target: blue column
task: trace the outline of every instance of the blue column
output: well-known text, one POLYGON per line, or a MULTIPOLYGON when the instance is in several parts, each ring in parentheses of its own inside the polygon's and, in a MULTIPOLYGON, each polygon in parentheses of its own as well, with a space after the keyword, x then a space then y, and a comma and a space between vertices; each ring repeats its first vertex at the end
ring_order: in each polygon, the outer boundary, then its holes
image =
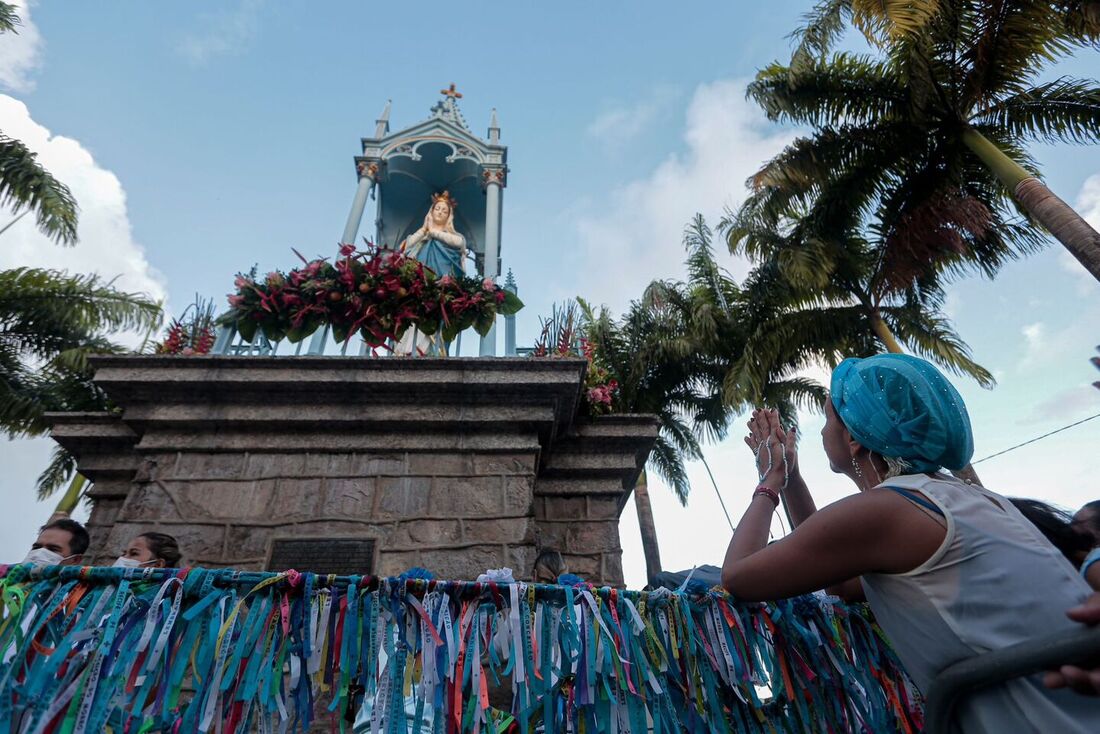
POLYGON ((368 197, 374 185, 374 174, 378 167, 371 168, 375 164, 365 165, 360 163, 360 172, 356 194, 341 239, 341 243, 355 243, 356 238, 368 197))
MULTIPOLYGON (((486 212, 485 245, 483 277, 495 280, 499 273, 499 256, 501 212, 501 191, 503 180, 503 170, 490 170, 486 190, 486 212)), ((496 331, 495 324, 486 336, 482 337, 480 347, 480 356, 496 356, 496 331)))
MULTIPOLYGON (((516 335, 515 314, 505 315, 505 356, 516 356, 516 335)), ((504 286, 505 290, 518 295, 518 289, 512 271, 509 270, 506 277, 504 286)))

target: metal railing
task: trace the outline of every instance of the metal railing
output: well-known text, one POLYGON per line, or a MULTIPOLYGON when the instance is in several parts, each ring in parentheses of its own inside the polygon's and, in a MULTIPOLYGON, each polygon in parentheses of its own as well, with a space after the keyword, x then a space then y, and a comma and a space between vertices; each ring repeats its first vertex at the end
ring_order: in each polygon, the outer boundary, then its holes
MULTIPOLYGON (((335 339, 327 326, 317 331, 309 338, 293 343, 286 340, 272 341, 258 331, 251 343, 244 341, 234 327, 219 326, 211 353, 222 355, 255 356, 345 356, 351 355, 372 358, 394 356, 393 343, 385 347, 373 348, 357 336, 342 342, 335 339)), ((480 344, 477 334, 470 330, 475 338, 465 340, 473 347, 467 349, 471 354, 463 354, 463 331, 446 349, 446 356, 477 356, 480 344)), ((440 356, 440 350, 435 348, 422 356, 440 356)))
POLYGON ((941 671, 931 685, 926 697, 925 714, 925 731, 931 734, 947 734, 952 731, 952 724, 957 706, 964 697, 976 691, 1020 677, 1066 665, 1093 664, 1100 660, 1100 627, 1087 627, 1047 636, 969 658, 954 664, 941 671))

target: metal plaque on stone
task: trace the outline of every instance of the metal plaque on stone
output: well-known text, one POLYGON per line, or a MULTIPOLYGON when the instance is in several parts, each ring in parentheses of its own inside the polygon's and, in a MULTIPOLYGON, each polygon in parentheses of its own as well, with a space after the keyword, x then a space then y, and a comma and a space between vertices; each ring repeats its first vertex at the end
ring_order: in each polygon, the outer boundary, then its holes
POLYGON ((320 538, 286 538, 273 540, 267 570, 278 571, 293 569, 304 572, 308 571, 320 574, 365 575, 373 574, 376 539, 320 538))

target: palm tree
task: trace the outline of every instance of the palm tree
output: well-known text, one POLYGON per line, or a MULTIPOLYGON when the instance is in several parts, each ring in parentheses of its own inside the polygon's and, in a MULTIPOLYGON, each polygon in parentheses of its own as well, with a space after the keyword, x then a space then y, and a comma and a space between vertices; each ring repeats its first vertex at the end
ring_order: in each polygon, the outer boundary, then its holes
POLYGON ((814 126, 812 135, 800 138, 753 176, 751 206, 769 217, 810 206, 825 187, 850 199, 847 206, 866 215, 890 206, 907 226, 887 234, 889 247, 912 267, 947 254, 956 270, 977 267, 992 275, 1004 260, 1031 251, 1037 244, 1036 223, 1046 228, 1100 280, 1100 235, 1039 181, 1037 165, 1026 152, 1027 143, 1038 141, 1086 144, 1100 141, 1100 88, 1095 81, 1065 77, 1041 83, 1038 78, 1050 63, 1080 47, 1097 44, 1100 18, 1081 2, 1035 2, 1031 0, 940 0, 934 3, 881 4, 850 0, 828 0, 817 7, 797 35, 800 41, 789 65, 773 64, 760 72, 748 91, 772 119, 814 126), (863 29, 883 53, 878 56, 829 53, 847 19, 863 29), (943 234, 961 226, 969 249, 944 248, 943 234))
MULTIPOLYGON (((102 411, 110 406, 104 393, 92 383, 88 355, 129 351, 107 338, 113 333, 157 328, 161 317, 161 306, 140 295, 123 292, 94 275, 73 275, 51 270, 20 268, 0 272, 0 431, 10 438, 42 435, 49 429, 43 414, 50 411, 102 411)), ((58 448, 51 463, 39 480, 39 496, 47 496, 71 476, 75 467, 70 455, 58 448)))
MULTIPOLYGON (((11 138, 0 131, 0 204, 9 206, 16 215, 23 209, 33 210, 36 214, 38 226, 45 234, 59 244, 73 245, 77 238, 77 206, 68 188, 56 179, 37 162, 35 154, 19 141, 11 138)), ((0 2, 0 33, 16 33, 20 22, 14 6, 6 2, 0 2)))
MULTIPOLYGON (((778 230, 756 230, 751 219, 729 218, 722 223, 737 253, 748 254, 758 263, 739 286, 715 265, 710 230, 699 215, 686 231, 693 301, 681 307, 695 322, 692 339, 702 344, 723 366, 723 399, 733 411, 761 405, 778 409, 785 423, 797 425, 796 408, 822 409, 827 394, 824 387, 804 376, 807 369, 816 366, 834 367, 843 357, 871 355, 883 351, 901 352, 901 344, 955 373, 970 376, 987 388, 993 384, 992 375, 972 359, 970 353, 942 311, 944 294, 936 279, 928 274, 903 289, 891 285, 889 263, 877 239, 868 241, 854 233, 842 233, 830 241, 808 236, 807 220, 780 220, 778 230)), ((973 471, 966 476, 976 482, 973 471)))
POLYGON ((677 348, 684 326, 675 310, 656 303, 635 301, 620 319, 614 320, 605 306, 596 310, 581 300, 582 334, 595 351, 596 358, 620 384, 613 408, 618 412, 654 414, 659 420, 659 434, 647 464, 633 488, 649 582, 662 570, 653 516, 648 493, 648 470, 652 469, 668 483, 682 504, 686 504, 690 486, 685 466, 685 460, 703 460, 700 439, 719 439, 723 436, 731 414, 721 401, 715 373, 704 354, 698 351, 685 355, 677 348))

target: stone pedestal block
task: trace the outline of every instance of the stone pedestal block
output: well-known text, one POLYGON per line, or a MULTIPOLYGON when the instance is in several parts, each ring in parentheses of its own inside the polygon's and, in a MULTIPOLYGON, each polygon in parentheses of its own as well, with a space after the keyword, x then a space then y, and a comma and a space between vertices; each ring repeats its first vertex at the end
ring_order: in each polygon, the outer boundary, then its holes
POLYGON ((585 366, 584 360, 339 358, 328 357, 154 356, 96 357, 96 381, 122 410, 116 414, 52 414, 54 439, 77 455, 79 470, 93 480, 92 557, 107 563, 136 535, 151 529, 176 535, 188 564, 260 570, 287 561, 297 548, 308 548, 301 561, 320 573, 373 552, 373 559, 358 572, 395 575, 412 566, 425 566, 441 577, 471 579, 491 567, 511 566, 520 578, 528 578, 538 550, 550 547, 565 554, 574 570, 597 583, 622 585, 618 517, 656 436, 657 424, 651 416, 614 416, 591 420, 576 419, 585 366))

